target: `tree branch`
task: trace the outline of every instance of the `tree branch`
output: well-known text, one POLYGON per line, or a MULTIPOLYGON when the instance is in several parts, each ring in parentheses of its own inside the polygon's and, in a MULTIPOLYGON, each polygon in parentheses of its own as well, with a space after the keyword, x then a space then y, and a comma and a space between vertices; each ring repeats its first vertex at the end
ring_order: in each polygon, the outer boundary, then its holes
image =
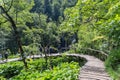
POLYGON ((10 12, 8 11, 11 9, 13 2, 13 0, 12 0, 10 6, 6 12, 10 12))

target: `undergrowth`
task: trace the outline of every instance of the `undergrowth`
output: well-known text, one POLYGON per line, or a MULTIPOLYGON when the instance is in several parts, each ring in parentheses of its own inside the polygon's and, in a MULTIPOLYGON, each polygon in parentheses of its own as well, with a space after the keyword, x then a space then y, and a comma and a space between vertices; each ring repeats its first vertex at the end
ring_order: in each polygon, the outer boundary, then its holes
POLYGON ((114 80, 120 80, 120 49, 118 49, 111 51, 111 52, 108 58, 105 63, 106 64, 106 68, 107 70, 114 80))
POLYGON ((38 59, 29 59, 27 60, 29 69, 28 67, 27 72, 24 68, 24 66, 22 62, 18 61, 14 62, 10 62, 3 64, 0 65, 0 80, 77 80, 79 72, 79 68, 84 64, 84 60, 80 59, 79 59, 76 57, 60 56, 58 57, 49 57, 48 62, 48 66, 46 67, 45 59, 44 58, 38 59), (78 63, 79 62, 81 63, 78 63))

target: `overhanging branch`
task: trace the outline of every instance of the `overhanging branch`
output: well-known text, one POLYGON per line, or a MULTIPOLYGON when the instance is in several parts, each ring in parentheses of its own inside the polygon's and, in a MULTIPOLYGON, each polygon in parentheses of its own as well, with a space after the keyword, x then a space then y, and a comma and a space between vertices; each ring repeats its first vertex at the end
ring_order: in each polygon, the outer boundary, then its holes
POLYGON ((10 6, 6 12, 7 12, 11 9, 13 2, 13 0, 12 0, 10 6))

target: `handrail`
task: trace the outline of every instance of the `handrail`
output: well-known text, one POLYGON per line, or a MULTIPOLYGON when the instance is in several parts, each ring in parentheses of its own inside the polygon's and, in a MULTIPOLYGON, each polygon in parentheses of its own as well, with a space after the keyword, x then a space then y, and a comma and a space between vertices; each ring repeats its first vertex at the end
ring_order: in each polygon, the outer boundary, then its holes
POLYGON ((102 54, 106 56, 108 56, 108 54, 107 54, 103 51, 90 48, 86 48, 89 50, 97 52, 102 54))

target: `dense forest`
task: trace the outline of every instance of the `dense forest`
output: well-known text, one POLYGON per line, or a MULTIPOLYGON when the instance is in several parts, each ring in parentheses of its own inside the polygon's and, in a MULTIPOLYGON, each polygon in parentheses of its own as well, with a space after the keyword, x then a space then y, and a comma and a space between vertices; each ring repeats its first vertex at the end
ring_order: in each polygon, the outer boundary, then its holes
MULTIPOLYGON (((34 80, 48 80, 77 80, 76 75, 77 75, 79 66, 81 67, 82 65, 78 65, 78 63, 74 62, 71 61, 72 58, 70 58, 64 59, 64 56, 60 58, 49 58, 48 59, 47 54, 54 53, 73 53, 86 54, 95 56, 104 61, 105 61, 106 69, 110 75, 114 80, 119 80, 120 78, 120 22, 120 1, 118 0, 0 0, 0 54, 3 55, 7 50, 9 54, 9 57, 14 58, 20 56, 18 55, 22 56, 24 64, 26 68, 29 68, 27 74, 26 70, 23 70, 22 69, 23 64, 22 62, 7 63, 3 65, 0 65, 0 79, 6 80, 6 78, 12 78, 9 80, 31 80, 29 79, 34 80), (33 62, 28 62, 33 60, 26 61, 26 56, 31 55, 45 55, 45 60, 46 64, 42 64, 43 61, 44 63, 44 59, 37 60, 33 62), (62 73, 57 75, 53 78, 51 74, 55 74, 55 70, 59 70, 64 67, 66 70, 63 74, 70 69, 67 70, 67 66, 71 65, 71 69, 77 69, 75 70, 71 70, 72 73, 67 75, 67 74, 63 75, 62 73), (52 72, 48 71, 45 71, 44 67, 46 66, 47 70, 50 66, 51 59, 53 59, 53 63, 56 67, 55 69, 54 67, 52 72), (24 75, 28 75, 30 72, 31 74, 30 70, 35 71, 36 69, 41 71, 42 76, 35 76, 40 73, 37 71, 32 75, 27 76, 25 79, 24 75), (13 65, 11 69, 11 73, 13 69, 18 71, 13 74, 13 73, 9 74, 12 76, 5 76, 7 75, 6 71, 10 72, 9 70, 9 65, 13 65), (59 75, 66 76, 71 75, 72 79, 69 78, 57 79, 57 77, 60 78, 59 75), (50 77, 48 79, 44 77, 47 73, 50 77), (71 64, 61 62, 67 62, 68 60, 70 63, 71 64), (61 66, 57 66, 58 63, 61 63, 60 65, 61 66), (4 67, 5 71, 2 71, 4 67), (22 74, 19 72, 22 70, 22 74), (30 66, 30 65, 34 65, 35 66, 30 66), (33 77, 33 79, 30 78, 33 77), (41 79, 38 78, 41 77, 41 79), (18 65, 21 64, 20 66, 18 65), (37 65, 40 64, 39 66, 37 65)), ((83 64, 84 61, 81 61, 81 64, 83 64)))

